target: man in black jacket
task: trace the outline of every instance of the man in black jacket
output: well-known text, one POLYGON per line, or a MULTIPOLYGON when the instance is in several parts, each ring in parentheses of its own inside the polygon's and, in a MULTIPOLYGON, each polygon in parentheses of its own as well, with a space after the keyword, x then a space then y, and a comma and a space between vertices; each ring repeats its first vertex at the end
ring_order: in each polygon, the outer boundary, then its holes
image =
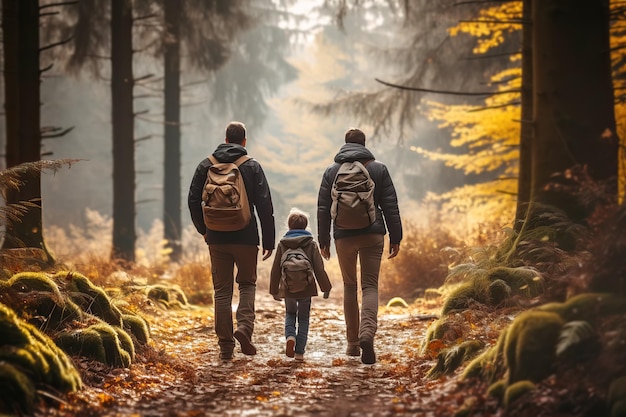
POLYGON ((318 195, 318 239, 321 253, 328 260, 330 256, 331 207, 332 203, 331 190, 340 165, 344 162, 359 161, 364 164, 375 184, 374 195, 374 202, 376 210, 376 219, 370 226, 360 229, 340 229, 333 222, 333 235, 344 284, 344 311, 348 344, 346 353, 351 356, 361 356, 362 363, 371 364, 377 362, 373 344, 377 326, 378 300, 378 280, 386 230, 389 230, 390 245, 388 258, 393 258, 398 254, 402 235, 402 227, 396 192, 390 175, 385 164, 375 160, 374 156, 365 146, 365 135, 360 129, 349 129, 345 135, 345 143, 334 158, 334 163, 324 172, 318 195), (362 307, 359 313, 358 297, 357 256, 361 266, 362 307))
MULTIPOLYGON (((232 359, 236 339, 240 343, 243 354, 256 355, 256 347, 251 343, 255 317, 255 300, 257 273, 257 260, 259 240, 259 234, 254 207, 260 221, 262 237, 263 260, 270 258, 275 246, 275 224, 270 189, 261 165, 255 159, 249 159, 241 164, 239 168, 244 182, 251 212, 250 221, 245 228, 235 231, 221 231, 209 230, 204 224, 202 204, 202 193, 211 161, 206 157, 197 167, 189 189, 188 204, 192 220, 198 232, 203 235, 210 252, 214 293, 214 325, 220 349, 220 357, 223 361, 232 359), (239 287, 239 303, 236 314, 237 328, 233 333, 232 307, 234 268, 236 264, 237 272, 236 281, 239 287)), ((245 147, 247 139, 245 126, 239 122, 231 122, 226 129, 225 143, 219 145, 212 155, 220 162, 233 162, 248 153, 245 147)))

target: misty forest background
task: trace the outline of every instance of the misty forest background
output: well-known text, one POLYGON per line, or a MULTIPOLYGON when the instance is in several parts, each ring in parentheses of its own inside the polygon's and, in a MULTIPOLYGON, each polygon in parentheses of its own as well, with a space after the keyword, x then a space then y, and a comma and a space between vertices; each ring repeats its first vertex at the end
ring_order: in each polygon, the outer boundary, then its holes
MULTIPOLYGON (((169 148, 170 159, 180 155, 180 172, 165 172, 165 150, 170 139, 165 138, 163 47, 167 47, 160 9, 149 2, 133 15, 147 15, 133 27, 134 127, 133 138, 134 168, 117 174, 122 182, 135 185, 133 198, 124 204, 135 204, 136 249, 141 252, 139 259, 155 256, 154 237, 163 226, 165 206, 179 195, 180 202, 167 217, 180 216, 174 236, 182 236, 184 252, 204 250, 190 223, 186 207, 186 191, 197 162, 223 141, 225 123, 233 119, 245 122, 249 132, 248 152, 262 163, 271 184, 277 220, 280 225, 292 205, 314 214, 321 172, 330 164, 347 128, 357 126, 365 130, 376 157, 389 165, 399 194, 403 217, 409 222, 428 223, 430 208, 440 209, 440 201, 424 201, 430 193, 447 193, 466 185, 495 181, 513 168, 514 161, 500 161, 495 154, 490 162, 470 161, 451 167, 427 153, 462 155, 476 153, 466 145, 453 145, 454 127, 441 125, 445 117, 436 103, 482 106, 485 97, 444 96, 385 90, 372 76, 394 81, 403 76, 411 85, 442 87, 451 90, 495 90, 485 74, 520 65, 505 54, 478 60, 471 57, 476 38, 465 34, 450 36, 449 28, 475 13, 479 6, 428 5, 412 6, 407 15, 401 3, 392 8, 385 2, 370 2, 341 16, 341 28, 337 24, 338 6, 324 8, 315 2, 252 2, 233 3, 228 7, 242 14, 212 18, 233 20, 215 24, 215 30, 221 30, 220 24, 232 25, 239 33, 226 40, 221 33, 205 39, 182 38, 180 77, 180 149, 169 148), (180 188, 166 185, 179 180, 180 188), (219 58, 210 56, 212 47, 219 58)), ((42 159, 81 159, 70 168, 41 175, 44 233, 47 246, 59 258, 71 257, 86 247, 81 242, 75 246, 65 238, 73 229, 85 231, 112 218, 114 201, 111 78, 106 22, 92 22, 91 27, 73 26, 86 6, 70 5, 46 8, 54 13, 40 18, 40 46, 61 41, 69 42, 40 51, 40 67, 52 66, 41 74, 42 159), (61 137, 46 138, 57 133, 70 130, 61 137)), ((456 201, 449 211, 459 213, 462 227, 453 230, 463 238, 471 236, 486 218, 503 225, 512 220, 506 210, 514 206, 514 196, 495 192, 492 200, 471 198, 472 191, 465 191, 466 196, 456 201)), ((97 231, 97 251, 110 252, 111 232, 97 231)), ((513 33, 499 49, 514 50, 519 47, 519 34, 513 33)), ((506 192, 515 190, 515 181, 508 179, 497 186, 506 192)), ((208 13, 221 2, 196 12, 191 1, 187 13, 208 13)), ((133 212, 129 210, 121 215, 126 225, 133 225, 133 212)), ((492 116, 480 112, 486 122, 492 116)), ((1 140, 6 147, 5 128, 1 140)))

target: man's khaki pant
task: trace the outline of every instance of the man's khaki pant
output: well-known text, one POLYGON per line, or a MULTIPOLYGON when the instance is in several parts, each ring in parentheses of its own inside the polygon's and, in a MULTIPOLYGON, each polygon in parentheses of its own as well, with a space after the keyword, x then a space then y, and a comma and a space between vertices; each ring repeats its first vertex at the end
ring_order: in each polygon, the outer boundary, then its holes
POLYGON ((258 247, 254 245, 222 244, 210 244, 209 248, 212 268, 212 276, 214 292, 214 324, 221 353, 232 353, 235 345, 233 334, 232 301, 235 280, 239 288, 239 304, 236 311, 237 329, 244 333, 250 340, 254 329, 255 313, 255 298, 257 274, 257 261, 258 247), (235 265, 237 269, 237 274, 235 279, 234 272, 235 265))
POLYGON ((360 340, 373 340, 377 329, 378 297, 378 280, 384 243, 384 236, 380 234, 369 234, 359 236, 337 239, 335 243, 338 258, 344 284, 344 308, 348 345, 358 347, 360 340), (358 288, 357 265, 357 257, 360 263, 361 275, 362 305, 359 319, 358 288))

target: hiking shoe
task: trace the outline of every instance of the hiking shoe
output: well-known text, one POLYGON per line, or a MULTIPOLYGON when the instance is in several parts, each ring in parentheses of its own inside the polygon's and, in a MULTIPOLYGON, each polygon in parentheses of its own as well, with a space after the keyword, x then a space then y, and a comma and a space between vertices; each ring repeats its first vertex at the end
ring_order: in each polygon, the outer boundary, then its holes
POLYGON ((286 344, 285 353, 287 357, 293 358, 295 353, 294 350, 296 342, 296 338, 292 336, 289 336, 286 341, 286 344))
POLYGON ((359 343, 362 351, 361 354, 361 362, 364 364, 374 364, 376 361, 376 357, 373 345, 373 340, 363 340, 359 343))
POLYGON ((297 353, 296 352, 294 356, 296 361, 304 361, 304 354, 297 353))
POLYGON ((256 355, 257 351, 255 346, 251 342, 249 338, 242 332, 240 330, 236 330, 233 335, 236 340, 240 343, 242 352, 246 355, 256 355))
POLYGON ((346 349, 346 355, 351 356, 359 356, 362 354, 361 353, 359 345, 348 345, 348 347, 346 349))
POLYGON ((229 361, 233 359, 233 352, 231 351, 229 352, 220 352, 219 356, 220 360, 225 361, 229 361))

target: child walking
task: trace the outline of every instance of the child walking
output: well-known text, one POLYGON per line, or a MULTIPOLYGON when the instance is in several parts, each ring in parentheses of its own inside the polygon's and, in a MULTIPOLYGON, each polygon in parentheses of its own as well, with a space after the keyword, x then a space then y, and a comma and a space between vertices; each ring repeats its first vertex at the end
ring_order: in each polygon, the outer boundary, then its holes
POLYGON ((288 231, 279 242, 271 270, 270 287, 270 294, 277 300, 285 299, 285 332, 286 342, 285 355, 303 361, 308 336, 311 302, 311 298, 318 295, 317 283, 324 294, 324 298, 328 298, 332 286, 325 270, 319 248, 312 235, 307 229, 308 223, 308 218, 307 214, 293 207, 288 217, 288 231))

